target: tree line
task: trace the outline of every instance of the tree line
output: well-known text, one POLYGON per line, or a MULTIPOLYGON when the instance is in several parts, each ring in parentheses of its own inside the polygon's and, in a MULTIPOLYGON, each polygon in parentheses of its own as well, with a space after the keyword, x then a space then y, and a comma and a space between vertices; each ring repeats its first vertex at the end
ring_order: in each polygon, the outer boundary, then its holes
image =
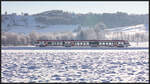
POLYGON ((148 14, 138 15, 134 14, 130 14, 130 15, 126 13, 122 12, 110 13, 96 14, 94 13, 80 14, 71 13, 62 11, 48 11, 48 13, 46 12, 41 13, 33 15, 36 17, 36 21, 44 24, 51 25, 61 25, 59 24, 68 25, 76 25, 76 24, 84 26, 89 26, 93 27, 100 22, 101 22, 108 26, 106 27, 112 28, 116 27, 129 26, 140 24, 148 24, 149 22, 148 18, 148 14))
POLYGON ((11 45, 12 46, 29 45, 33 45, 36 40, 128 40, 130 42, 148 42, 149 40, 149 35, 147 31, 147 33, 143 32, 145 33, 128 32, 111 32, 104 29, 107 29, 106 25, 105 25, 101 23, 99 24, 98 24, 91 28, 91 27, 86 28, 82 28, 81 25, 77 30, 70 32, 53 32, 41 33, 34 31, 30 32, 32 33, 26 34, 24 34, 20 33, 22 34, 11 32, 2 32, 2 36, 1 40, 2 40, 1 42, 2 46, 7 46, 11 45))

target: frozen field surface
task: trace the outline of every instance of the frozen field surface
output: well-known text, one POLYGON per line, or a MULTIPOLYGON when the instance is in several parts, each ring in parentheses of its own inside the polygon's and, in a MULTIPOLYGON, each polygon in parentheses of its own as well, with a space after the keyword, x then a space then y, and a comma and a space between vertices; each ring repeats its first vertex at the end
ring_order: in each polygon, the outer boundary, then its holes
POLYGON ((46 83, 61 82, 90 82, 94 83, 109 82, 114 83, 119 82, 128 83, 126 82, 133 83, 148 83, 149 81, 149 58, 148 49, 134 50, 135 49, 129 50, 3 50, 2 48, 1 59, 1 81, 6 83, 11 82, 30 82, 43 83, 48 82, 46 83))

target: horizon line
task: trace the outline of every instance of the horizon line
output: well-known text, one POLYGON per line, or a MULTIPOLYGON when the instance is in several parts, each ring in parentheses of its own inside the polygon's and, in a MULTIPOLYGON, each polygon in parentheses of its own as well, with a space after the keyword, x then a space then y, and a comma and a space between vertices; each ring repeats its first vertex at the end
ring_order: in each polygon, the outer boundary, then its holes
POLYGON ((119 13, 126 13, 128 15, 146 15, 150 13, 137 14, 139 13, 129 13, 120 11, 114 12, 106 12, 100 13, 92 12, 82 13, 78 13, 70 11, 63 10, 59 9, 61 10, 57 9, 51 9, 53 10, 49 10, 36 13, 32 13, 32 14, 25 12, 20 12, 20 14, 16 13, 17 12, 8 13, 6 10, 3 14, 2 12, 1 15, 5 15, 6 12, 7 12, 7 14, 14 14, 15 13, 17 15, 22 15, 22 13, 25 14, 26 13, 30 15, 33 15, 42 13, 52 11, 60 11, 69 13, 78 14, 104 14, 107 13, 112 14, 116 13, 114 14, 119 13))

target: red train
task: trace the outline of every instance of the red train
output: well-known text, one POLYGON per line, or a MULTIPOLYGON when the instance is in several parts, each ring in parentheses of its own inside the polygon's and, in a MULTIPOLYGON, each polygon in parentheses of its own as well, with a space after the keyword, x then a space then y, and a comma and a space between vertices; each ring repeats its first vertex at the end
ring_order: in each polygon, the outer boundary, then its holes
POLYGON ((38 40, 33 44, 36 46, 42 47, 51 46, 63 46, 68 47, 79 46, 83 46, 98 47, 126 47, 130 46, 129 42, 125 40, 38 40))

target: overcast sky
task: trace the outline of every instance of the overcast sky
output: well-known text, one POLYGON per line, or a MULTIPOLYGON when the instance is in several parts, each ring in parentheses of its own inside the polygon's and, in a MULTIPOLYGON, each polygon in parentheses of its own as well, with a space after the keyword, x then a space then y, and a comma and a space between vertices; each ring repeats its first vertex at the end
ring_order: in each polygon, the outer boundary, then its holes
POLYGON ((51 10, 57 10, 55 9, 62 10, 63 10, 67 12, 82 13, 90 13, 88 12, 97 13, 115 13, 119 11, 120 12, 125 12, 129 14, 148 14, 148 8, 149 10, 148 1, 116 1, 19 1, 2 1, 2 14, 4 14, 6 10, 8 14, 13 13, 21 14, 21 12, 32 14, 38 13, 51 10))

